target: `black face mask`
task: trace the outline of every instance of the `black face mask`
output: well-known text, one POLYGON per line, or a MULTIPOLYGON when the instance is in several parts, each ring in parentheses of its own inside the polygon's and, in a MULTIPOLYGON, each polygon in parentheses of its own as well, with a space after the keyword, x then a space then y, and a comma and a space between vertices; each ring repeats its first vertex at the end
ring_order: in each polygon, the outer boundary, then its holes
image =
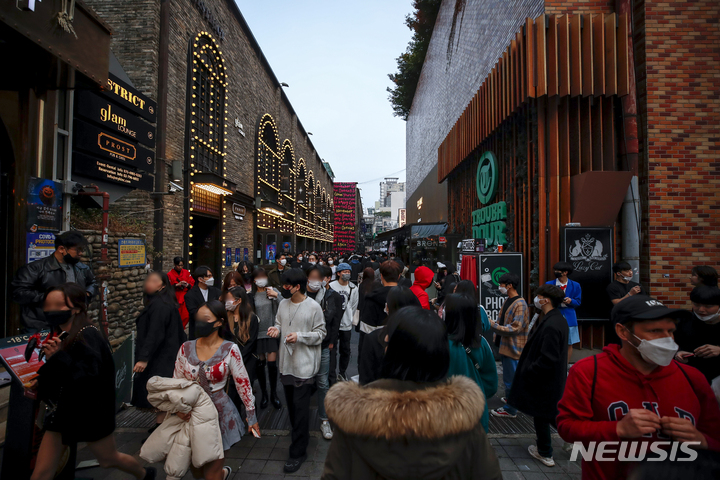
POLYGON ((195 325, 195 337, 198 338, 207 337, 220 328, 220 326, 213 326, 215 322, 210 323, 203 321, 197 321, 195 325))
POLYGON ((80 262, 80 258, 76 258, 72 256, 69 254, 65 254, 63 257, 64 262, 72 266, 73 266, 80 262))
POLYGON ((72 316, 72 310, 62 310, 60 311, 48 311, 44 312, 45 320, 51 327, 56 328, 68 322, 72 316))
POLYGON ((290 291, 292 290, 284 289, 285 288, 281 289, 281 295, 286 299, 290 299, 293 295, 294 294, 290 291))
POLYGON ((563 272, 557 271, 555 271, 554 274, 556 278, 561 278, 563 276, 563 272))

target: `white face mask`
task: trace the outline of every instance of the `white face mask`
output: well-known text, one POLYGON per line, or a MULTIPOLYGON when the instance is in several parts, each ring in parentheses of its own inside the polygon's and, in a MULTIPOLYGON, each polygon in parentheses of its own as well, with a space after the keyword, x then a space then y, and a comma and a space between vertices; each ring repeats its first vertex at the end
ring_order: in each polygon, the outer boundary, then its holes
POLYGON ((632 276, 628 277, 624 276, 623 277, 624 280, 630 282, 628 281, 632 281, 633 277, 632 276))
POLYGON ((311 265, 314 265, 318 262, 313 261, 309 261, 310 266, 311 265))
POLYGON ((538 296, 537 295, 534 299, 533 303, 536 309, 541 310, 544 304, 540 303, 541 302, 538 296))
POLYGON ((238 306, 234 304, 234 301, 226 301, 225 303, 225 307, 227 311, 231 312, 235 310, 237 307, 238 306))
POLYGON ((281 259, 279 263, 281 264, 279 265, 285 266, 287 262, 287 260, 285 259, 281 259))
POLYGON ((260 279, 256 279, 255 282, 256 286, 262 288, 267 286, 268 280, 265 278, 258 278, 260 279))
POLYGON ((665 337, 652 340, 645 340, 640 338, 633 334, 641 343, 636 347, 645 361, 660 366, 668 366, 672 361, 679 348, 672 337, 665 337))
POLYGON ((205 281, 206 286, 210 287, 214 285, 214 277, 212 277, 206 280, 205 281))
POLYGON ((303 259, 303 257, 298 257, 298 262, 301 262, 303 259))
POLYGON ((326 287, 328 282, 325 280, 323 280, 322 283, 322 287, 324 288, 326 287))
POLYGON ((330 260, 328 261, 329 265, 333 265, 334 261, 332 260, 330 260))
POLYGON ((507 288, 500 286, 499 289, 500 293, 504 295, 507 295, 507 288))
POLYGON ((720 310, 714 314, 706 315, 699 315, 697 312, 693 311, 694 315, 699 319, 704 322, 712 323, 716 323, 720 318, 720 310))
POLYGON ((308 281, 308 288, 314 292, 320 290, 321 287, 322 289, 322 282, 320 281, 308 281))

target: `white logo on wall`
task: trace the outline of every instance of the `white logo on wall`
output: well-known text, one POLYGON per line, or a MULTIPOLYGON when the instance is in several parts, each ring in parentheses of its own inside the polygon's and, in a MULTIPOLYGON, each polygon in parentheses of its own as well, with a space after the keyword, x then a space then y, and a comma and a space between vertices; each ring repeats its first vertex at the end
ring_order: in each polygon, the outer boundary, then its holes
POLYGON ((575 240, 575 244, 569 248, 570 261, 603 261, 607 259, 608 255, 603 253, 604 247, 601 241, 596 239, 589 234, 587 234, 579 240, 575 240))

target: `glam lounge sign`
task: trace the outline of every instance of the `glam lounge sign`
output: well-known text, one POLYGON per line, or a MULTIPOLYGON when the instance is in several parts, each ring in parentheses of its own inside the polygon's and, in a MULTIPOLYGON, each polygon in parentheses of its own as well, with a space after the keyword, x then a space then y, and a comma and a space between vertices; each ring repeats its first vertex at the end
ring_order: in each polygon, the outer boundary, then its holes
POLYGON ((138 118, 135 114, 122 107, 110 103, 103 97, 88 91, 77 91, 76 114, 106 128, 111 132, 116 133, 137 141, 152 148, 155 146, 155 127, 138 118))
POLYGON ((128 109, 151 123, 156 123, 156 116, 157 106, 155 102, 115 76, 110 72, 106 87, 102 93, 119 105, 128 109))
POLYGON ((107 132, 96 126, 76 118, 74 124, 74 148, 79 149, 103 159, 118 162, 154 174, 154 152, 131 140, 117 134, 107 132))
POLYGON ((478 198, 485 206, 472 212, 471 216, 472 222, 472 238, 484 240, 487 246, 507 244, 506 232, 507 204, 503 201, 490 205, 486 205, 495 198, 499 181, 499 172, 496 158, 492 152, 487 151, 480 157, 476 178, 476 187, 478 198))

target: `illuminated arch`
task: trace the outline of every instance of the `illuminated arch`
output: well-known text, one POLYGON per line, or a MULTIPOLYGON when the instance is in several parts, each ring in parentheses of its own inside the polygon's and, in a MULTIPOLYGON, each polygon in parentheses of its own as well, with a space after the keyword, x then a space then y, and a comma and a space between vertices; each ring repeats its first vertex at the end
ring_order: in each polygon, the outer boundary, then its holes
POLYGON ((282 145, 280 156, 280 170, 279 174, 280 182, 279 188, 281 193, 293 197, 295 189, 295 173, 294 169, 295 161, 295 156, 292 144, 287 138, 282 145))
POLYGON ((260 119, 258 123, 257 134, 257 154, 258 196, 261 192, 261 182, 278 191, 280 188, 280 170, 279 137, 277 127, 275 122, 271 115, 266 113, 260 119))

